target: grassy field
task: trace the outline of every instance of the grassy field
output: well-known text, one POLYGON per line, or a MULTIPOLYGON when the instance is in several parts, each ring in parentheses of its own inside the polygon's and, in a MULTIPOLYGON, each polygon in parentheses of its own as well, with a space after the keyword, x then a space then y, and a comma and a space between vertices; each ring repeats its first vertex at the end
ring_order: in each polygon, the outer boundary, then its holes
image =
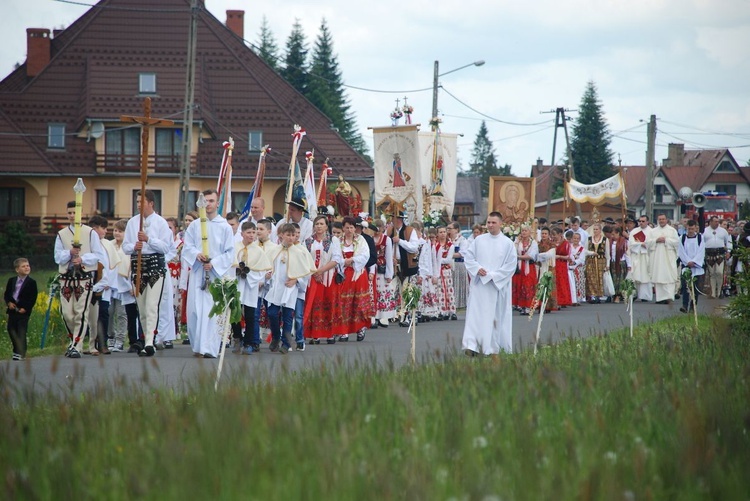
POLYGON ((198 381, 187 395, 124 386, 74 398, 21 394, 0 401, 0 471, 5 472, 0 497, 7 499, 321 499, 528 500, 553 499, 746 499, 750 490, 750 374, 748 337, 732 334, 730 325, 719 319, 702 318, 700 330, 691 328, 692 318, 680 318, 637 329, 634 339, 622 333, 543 348, 535 358, 530 352, 480 360, 449 354, 443 361, 400 370, 380 369, 372 362, 350 368, 284 375, 272 383, 256 383, 249 374, 236 375, 231 385, 215 394, 212 380, 198 381))
MULTIPOLYGON (((50 322, 45 343, 45 350, 40 349, 45 316, 47 310, 49 297, 48 280, 58 274, 54 271, 32 269, 31 277, 36 281, 39 293, 37 301, 29 322, 27 338, 28 342, 28 348, 27 357, 37 356, 41 354, 58 353, 63 353, 68 342, 66 331, 59 312, 59 299, 54 299, 50 314, 50 322)), ((7 321, 6 306, 3 301, 0 310, 0 360, 12 358, 12 346, 7 333, 7 321)), ((10 277, 15 276, 15 273, 0 273, 0 285, 4 294, 6 283, 10 277)))

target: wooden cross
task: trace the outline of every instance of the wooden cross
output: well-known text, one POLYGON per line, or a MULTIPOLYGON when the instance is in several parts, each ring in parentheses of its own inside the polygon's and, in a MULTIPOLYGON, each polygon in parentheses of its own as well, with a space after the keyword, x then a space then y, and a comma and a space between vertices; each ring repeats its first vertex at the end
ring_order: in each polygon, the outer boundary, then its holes
MULTIPOLYGON (((145 203, 145 194, 147 179, 148 161, 150 130, 151 126, 163 125, 165 126, 174 125, 174 121, 170 120, 154 118, 151 117, 151 97, 146 97, 143 106, 144 112, 144 116, 139 117, 135 116, 120 116, 121 122, 132 123, 137 123, 141 125, 142 129, 141 162, 141 168, 140 172, 141 176, 141 198, 139 206, 139 213, 140 217, 139 228, 139 232, 143 230, 145 203)), ((138 249, 137 254, 135 297, 139 295, 141 282, 142 251, 138 249)))

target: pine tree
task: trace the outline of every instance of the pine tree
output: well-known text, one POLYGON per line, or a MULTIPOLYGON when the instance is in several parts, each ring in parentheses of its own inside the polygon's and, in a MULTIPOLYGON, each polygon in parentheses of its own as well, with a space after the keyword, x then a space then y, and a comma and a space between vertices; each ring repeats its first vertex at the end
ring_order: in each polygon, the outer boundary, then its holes
POLYGON ((512 175, 510 165, 506 164, 502 167, 498 167, 498 163, 493 144, 488 135, 488 130, 485 121, 482 121, 475 140, 468 172, 462 174, 466 175, 479 177, 482 191, 482 196, 485 197, 489 195, 489 178, 492 176, 508 176, 512 175))
POLYGON ((575 179, 584 184, 594 184, 613 175, 614 171, 612 166, 613 154, 610 148, 611 138, 594 82, 589 81, 581 101, 578 118, 572 128, 571 149, 575 179))
POLYGON ((296 89, 302 94, 306 94, 308 83, 307 56, 308 52, 306 39, 301 24, 296 18, 287 42, 286 49, 285 65, 281 72, 282 76, 296 89))
POLYGON ((342 76, 337 57, 333 50, 333 40, 325 19, 322 19, 318 36, 314 45, 306 95, 309 100, 331 119, 332 124, 353 149, 368 159, 366 143, 357 129, 356 120, 343 88, 342 76))
POLYGON ((256 53, 270 66, 277 71, 279 70, 279 49, 275 38, 269 27, 267 18, 264 14, 260 30, 258 46, 256 53))

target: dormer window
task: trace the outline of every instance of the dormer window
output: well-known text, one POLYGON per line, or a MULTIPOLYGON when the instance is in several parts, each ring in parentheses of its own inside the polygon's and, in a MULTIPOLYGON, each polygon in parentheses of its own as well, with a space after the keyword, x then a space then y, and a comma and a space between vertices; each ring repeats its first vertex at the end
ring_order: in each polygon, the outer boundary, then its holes
POLYGON ((250 131, 248 137, 248 148, 249 152, 254 153, 259 153, 261 150, 263 145, 262 140, 263 142, 263 135, 262 131, 250 131))
POLYGON ((139 73, 139 94, 156 94, 156 73, 139 73))
POLYGON ((65 124, 48 124, 48 148, 53 149, 65 149, 65 124))
POLYGON ((732 163, 731 161, 727 160, 723 160, 715 170, 715 172, 720 173, 737 173, 737 169, 736 168, 732 163))

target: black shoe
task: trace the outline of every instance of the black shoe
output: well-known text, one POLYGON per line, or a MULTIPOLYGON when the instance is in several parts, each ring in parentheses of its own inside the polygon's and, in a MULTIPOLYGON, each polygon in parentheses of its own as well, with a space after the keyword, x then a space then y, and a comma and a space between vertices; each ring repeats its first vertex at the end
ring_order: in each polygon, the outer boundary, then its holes
POLYGON ((336 343, 336 337, 334 336, 335 337, 328 338, 326 341, 327 344, 332 345, 336 343))
POLYGON ((182 345, 190 345, 190 341, 189 338, 187 338, 182 340, 182 345))
POLYGON ((305 350, 305 343, 303 342, 300 342, 296 343, 296 351, 300 351, 304 352, 305 350))
POLYGON ((464 349, 464 354, 469 357, 474 357, 478 356, 478 353, 472 350, 468 349, 466 349, 465 351, 464 349))
POLYGON ((316 345, 320 345, 320 339, 316 338, 314 338, 311 342, 311 344, 316 345))
POLYGON ((681 294, 677 294, 674 296, 674 300, 678 300, 681 299, 681 294))
POLYGON ((688 310, 686 308, 682 307, 679 308, 680 312, 684 313, 688 313, 688 310))
POLYGON ((155 352, 156 351, 154 346, 150 345, 148 346, 146 346, 143 351, 145 352, 146 356, 150 356, 148 357, 154 356, 155 352))
POLYGON ((260 350, 259 344, 255 343, 252 343, 251 345, 253 353, 254 352, 259 352, 260 350))
POLYGON ((128 350, 127 353, 138 353, 140 350, 138 346, 136 345, 131 345, 128 350))
POLYGON ((450 320, 455 321, 457 320, 457 314, 453 313, 452 315, 451 313, 450 320))
POLYGON ((664 300, 660 301, 657 301, 656 304, 664 305, 668 304, 668 300, 664 300))
POLYGON ((611 297, 607 297, 606 299, 606 303, 612 303, 612 299, 611 297))
POLYGON ((379 327, 379 323, 377 321, 373 323, 371 323, 370 328, 371 329, 377 329, 379 327))
POLYGON ((269 350, 272 352, 277 352, 279 351, 280 341, 279 339, 272 339, 272 340, 269 346, 269 350))
POLYGON ((399 324, 400 327, 409 327, 410 325, 411 324, 407 321, 400 321, 399 324))
POLYGON ((361 329, 357 334, 357 341, 360 342, 364 340, 365 339, 366 331, 365 329, 361 329))

